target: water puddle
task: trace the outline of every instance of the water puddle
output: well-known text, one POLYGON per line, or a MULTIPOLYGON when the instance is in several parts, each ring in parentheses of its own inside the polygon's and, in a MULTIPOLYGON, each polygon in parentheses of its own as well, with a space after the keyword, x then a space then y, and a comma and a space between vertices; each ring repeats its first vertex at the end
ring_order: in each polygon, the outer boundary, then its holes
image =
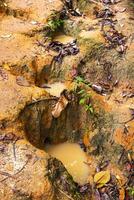
POLYGON ((56 145, 50 145, 46 147, 46 151, 52 156, 60 160, 64 165, 68 171, 72 176, 75 182, 76 182, 82 185, 82 184, 86 184, 88 181, 89 172, 89 168, 87 164, 83 163, 87 161, 87 157, 85 153, 80 147, 78 144, 72 143, 66 143, 68 142, 56 145))
POLYGON ((60 34, 54 38, 54 41, 58 41, 64 44, 66 44, 71 42, 75 39, 73 37, 61 34, 60 34))

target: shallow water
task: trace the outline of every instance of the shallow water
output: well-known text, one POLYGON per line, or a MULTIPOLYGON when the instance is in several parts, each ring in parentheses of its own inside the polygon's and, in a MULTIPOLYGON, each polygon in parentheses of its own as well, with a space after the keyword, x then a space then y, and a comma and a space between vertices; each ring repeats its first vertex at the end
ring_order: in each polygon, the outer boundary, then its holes
POLYGON ((61 144, 55 145, 51 145, 46 147, 46 151, 52 156, 60 160, 64 165, 68 171, 72 176, 74 180, 75 181, 80 184, 84 184, 88 182, 89 170, 88 164, 83 163, 87 161, 87 157, 85 153, 83 151, 78 144, 72 143, 63 143, 61 144))

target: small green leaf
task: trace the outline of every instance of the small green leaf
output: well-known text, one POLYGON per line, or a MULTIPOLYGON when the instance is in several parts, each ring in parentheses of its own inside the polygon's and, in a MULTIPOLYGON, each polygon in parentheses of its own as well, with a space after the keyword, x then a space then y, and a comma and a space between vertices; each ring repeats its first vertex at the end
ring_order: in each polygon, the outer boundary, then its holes
POLYGON ((90 83, 88 83, 87 86, 90 87, 93 85, 90 83))
POLYGON ((76 80, 78 83, 83 83, 84 81, 84 79, 82 77, 78 76, 77 75, 76 80))
POLYGON ((134 187, 128 187, 127 189, 129 193, 130 196, 134 196, 134 187))
POLYGON ((81 105, 85 104, 85 99, 83 97, 81 100, 80 98, 79 104, 81 105))
POLYGON ((92 115, 94 112, 93 108, 94 107, 90 106, 89 110, 92 115))
POLYGON ((85 105, 86 112, 87 111, 89 110, 89 106, 87 105, 85 105))
POLYGON ((85 92, 84 88, 83 90, 81 90, 77 93, 79 94, 83 94, 85 92))

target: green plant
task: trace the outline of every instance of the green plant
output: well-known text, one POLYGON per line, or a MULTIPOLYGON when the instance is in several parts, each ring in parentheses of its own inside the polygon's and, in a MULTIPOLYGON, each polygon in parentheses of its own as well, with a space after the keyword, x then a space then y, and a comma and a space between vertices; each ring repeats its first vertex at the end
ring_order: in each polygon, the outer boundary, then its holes
POLYGON ((89 87, 91 87, 91 84, 84 79, 84 78, 80 76, 76 76, 75 78, 75 82, 78 84, 82 83, 89 87))
POLYGON ((85 83, 84 77, 83 79, 81 76, 76 76, 75 79, 75 81, 77 84, 81 83, 85 83))
POLYGON ((130 196, 134 197, 134 187, 128 187, 127 189, 129 193, 130 196))
POLYGON ((56 31, 63 26, 64 22, 64 20, 60 19, 58 19, 54 17, 55 18, 53 18, 49 20, 48 19, 47 28, 49 28, 50 31, 55 32, 56 31))
POLYGON ((91 87, 91 84, 84 79, 84 78, 80 76, 76 76, 75 79, 75 84, 76 82, 75 88, 74 90, 76 91, 80 98, 79 100, 79 104, 84 106, 85 110, 90 112, 90 114, 93 114, 94 112, 94 110, 90 101, 91 95, 88 93, 87 93, 86 89, 82 89, 83 86, 90 87, 91 87))
POLYGON ((84 106, 85 110, 90 112, 90 114, 93 114, 94 112, 92 105, 90 102, 91 95, 90 94, 85 91, 87 90, 82 89, 76 94, 80 95, 80 97, 79 104, 84 106))

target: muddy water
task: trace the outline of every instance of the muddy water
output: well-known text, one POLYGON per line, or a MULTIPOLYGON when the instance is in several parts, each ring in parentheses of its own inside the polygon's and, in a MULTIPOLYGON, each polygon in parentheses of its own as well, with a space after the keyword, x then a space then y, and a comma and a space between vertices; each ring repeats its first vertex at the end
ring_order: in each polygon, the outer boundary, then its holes
POLYGON ((56 145, 51 145, 46 147, 46 150, 49 154, 58 159, 62 162, 68 171, 72 176, 74 180, 75 181, 80 184, 84 184, 88 182, 89 171, 89 167, 84 162, 88 161, 87 160, 86 154, 83 151, 78 144, 72 143, 64 143, 56 145))

